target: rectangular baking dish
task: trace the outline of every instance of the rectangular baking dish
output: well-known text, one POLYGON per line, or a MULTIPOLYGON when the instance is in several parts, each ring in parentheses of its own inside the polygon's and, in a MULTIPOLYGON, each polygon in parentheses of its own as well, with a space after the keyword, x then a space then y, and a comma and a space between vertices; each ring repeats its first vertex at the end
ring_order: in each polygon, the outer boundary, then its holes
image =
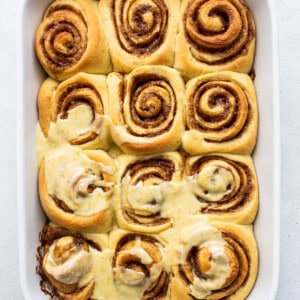
MULTIPOLYGON (((256 78, 255 82, 260 112, 258 142, 254 155, 254 159, 258 176, 260 193, 260 204, 259 213, 255 223, 255 233, 260 253, 259 273, 255 287, 248 299, 253 300, 261 299, 268 300, 275 299, 278 284, 279 270, 279 235, 280 176, 279 111, 278 70, 277 46, 274 9, 271 0, 246 0, 254 15, 257 29, 257 45, 255 63, 256 78)), ((25 299, 43 299, 47 297, 40 291, 39 278, 35 273, 36 263, 36 249, 38 245, 38 235, 45 221, 45 217, 39 203, 37 187, 37 171, 35 155, 35 135, 37 120, 36 100, 39 87, 45 76, 35 56, 34 45, 35 32, 41 20, 44 10, 53 1, 49 0, 19 0, 18 25, 17 62, 18 97, 17 124, 18 203, 19 219, 19 241, 20 281, 25 299)))

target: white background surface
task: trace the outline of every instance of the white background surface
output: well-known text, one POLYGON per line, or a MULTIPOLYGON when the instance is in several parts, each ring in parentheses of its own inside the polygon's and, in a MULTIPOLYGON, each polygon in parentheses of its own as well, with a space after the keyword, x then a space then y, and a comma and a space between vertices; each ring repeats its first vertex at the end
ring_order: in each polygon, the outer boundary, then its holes
MULTIPOLYGON (((276 6, 278 31, 280 70, 280 77, 281 123, 282 165, 281 170, 282 174, 281 187, 282 191, 281 200, 281 245, 280 280, 278 294, 276 299, 300 299, 300 175, 300 161, 299 157, 300 147, 300 0, 274 0, 276 6)), ((15 111, 18 104, 16 96, 16 74, 18 70, 16 63, 16 15, 18 0, 4 1, 0 2, 0 96, 0 213, 0 264, 1 268, 0 275, 0 299, 23 299, 19 281, 18 262, 17 215, 16 186, 16 129, 15 125, 16 117, 15 111)))

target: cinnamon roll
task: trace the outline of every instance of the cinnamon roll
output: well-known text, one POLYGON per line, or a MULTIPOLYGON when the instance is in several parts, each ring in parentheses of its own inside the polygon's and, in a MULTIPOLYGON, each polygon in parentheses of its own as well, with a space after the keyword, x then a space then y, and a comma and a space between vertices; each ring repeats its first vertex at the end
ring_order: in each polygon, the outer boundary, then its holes
POLYGON ((228 155, 214 154, 210 155, 186 158, 186 174, 190 183, 190 190, 201 204, 200 214, 208 215, 212 218, 235 223, 244 224, 249 224, 254 221, 258 207, 258 187, 255 169, 252 158, 248 156, 228 155))
POLYGON ((91 73, 98 73, 107 74, 111 69, 111 65, 108 50, 108 45, 104 35, 103 29, 97 9, 98 2, 91 0, 55 0, 48 8, 45 13, 43 20, 38 29, 36 35, 35 46, 37 55, 40 62, 49 76, 61 81, 71 76, 80 71, 91 73))
POLYGON ((172 66, 174 58, 174 47, 177 31, 177 23, 180 1, 176 0, 127 0, 123 1, 104 0, 100 2, 100 12, 106 28, 105 32, 110 45, 110 53, 115 71, 128 73, 134 68, 143 65, 163 65, 172 66))
POLYGON ((180 146, 182 133, 184 129, 184 122, 182 102, 184 95, 184 83, 177 70, 162 66, 146 66, 137 68, 127 75, 123 77, 117 73, 113 73, 108 76, 108 81, 110 113, 113 125, 111 129, 112 140, 126 153, 135 154, 149 154, 175 150, 180 146))
POLYGON ((51 299, 70 300, 84 300, 91 299, 96 285, 97 269, 96 263, 100 256, 103 249, 108 246, 107 235, 90 235, 87 237, 81 234, 72 232, 65 229, 47 224, 44 227, 40 235, 40 240, 41 244, 38 248, 37 256, 38 260, 37 272, 41 277, 40 285, 43 292, 51 296, 51 299))
POLYGON ((119 183, 116 188, 115 192, 114 201, 116 215, 119 226, 125 229, 139 232, 152 233, 156 233, 169 228, 172 224, 171 216, 165 208, 168 206, 166 201, 173 202, 173 196, 170 190, 170 185, 175 182, 179 183, 182 177, 183 169, 183 161, 179 153, 175 152, 164 153, 164 154, 140 157, 124 155, 118 157, 116 164, 118 165, 118 173, 116 181, 119 183))
POLYGON ((50 78, 45 80, 40 89, 38 97, 38 106, 40 131, 37 132, 43 135, 39 139, 45 138, 49 149, 51 148, 66 144, 77 146, 83 149, 103 149, 107 150, 110 146, 109 123, 108 119, 104 115, 108 113, 108 99, 106 83, 106 77, 101 75, 94 75, 83 73, 79 73, 74 76, 59 84, 58 82, 50 78))
POLYGON ((44 210, 51 221, 60 226, 73 230, 84 232, 105 232, 110 229, 112 218, 111 200, 113 192, 114 179, 113 175, 114 171, 114 165, 112 159, 104 152, 100 150, 88 150, 82 151, 77 148, 66 146, 50 152, 47 154, 42 162, 39 173, 39 187, 40 199, 44 210))
POLYGON ((179 33, 177 37, 177 43, 175 61, 174 67, 181 71, 185 77, 191 78, 204 73, 226 70, 248 73, 252 69, 255 49, 255 26, 252 14, 250 10, 246 5, 243 0, 182 0, 179 25, 179 33))
POLYGON ((214 152, 221 152, 241 154, 251 154, 256 144, 258 121, 258 113, 255 89, 252 81, 248 75, 231 72, 220 72, 200 76, 189 81, 186 87, 186 107, 187 131, 183 134, 182 142, 184 150, 193 155, 198 154, 214 152))
POLYGON ((258 254, 252 226, 244 226, 227 223, 213 223, 209 225, 205 223, 195 223, 182 230, 179 244, 174 251, 174 255, 176 262, 173 267, 174 275, 171 284, 171 299, 227 299, 234 300, 245 299, 250 292, 256 280, 258 265, 258 254))
POLYGON ((110 248, 114 250, 114 255, 112 261, 112 265, 114 276, 115 287, 123 297, 119 299, 147 300, 154 299, 169 299, 169 288, 170 276, 164 265, 165 263, 164 243, 158 236, 133 233, 117 229, 111 233, 109 238, 110 242, 110 248))

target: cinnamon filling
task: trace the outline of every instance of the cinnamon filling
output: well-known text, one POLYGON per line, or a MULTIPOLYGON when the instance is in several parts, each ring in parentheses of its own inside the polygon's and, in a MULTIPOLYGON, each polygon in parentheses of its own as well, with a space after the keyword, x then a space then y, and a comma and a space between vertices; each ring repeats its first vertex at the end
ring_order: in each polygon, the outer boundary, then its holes
MULTIPOLYGON (((135 77, 133 85, 131 89, 129 109, 130 113, 130 117, 125 114, 124 119, 128 126, 127 130, 134 136, 146 137, 154 137, 168 131, 172 125, 177 112, 177 106, 175 93, 168 79, 162 76, 155 74, 144 74, 135 77), (125 120, 129 118, 128 122, 125 120)), ((123 113, 125 111, 123 107, 123 113)))
POLYGON ((129 0, 127 1, 113 1, 111 5, 111 15, 113 20, 117 38, 121 48, 128 53, 140 56, 146 56, 154 52, 163 44, 168 28, 168 21, 169 15, 168 8, 163 0, 159 0, 145 1, 145 4, 141 3, 135 3, 135 1, 129 0))

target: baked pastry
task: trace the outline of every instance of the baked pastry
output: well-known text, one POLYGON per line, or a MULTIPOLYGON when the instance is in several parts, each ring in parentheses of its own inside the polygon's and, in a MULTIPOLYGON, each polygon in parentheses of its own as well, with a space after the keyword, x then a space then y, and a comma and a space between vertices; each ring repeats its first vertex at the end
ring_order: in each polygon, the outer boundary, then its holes
POLYGON ((181 142, 181 136, 184 129, 183 105, 184 91, 184 82, 176 70, 163 66, 145 66, 134 69, 130 74, 123 76, 118 73, 109 74, 108 79, 110 114, 112 120, 111 135, 114 142, 127 154, 149 154, 175 150, 178 148, 181 142))
POLYGON ((174 277, 171 282, 171 299, 182 299, 186 300, 199 299, 225 299, 236 300, 245 299, 250 292, 256 280, 258 265, 258 255, 257 248, 251 225, 244 226, 227 223, 211 223, 210 225, 196 222, 182 230, 178 246, 174 248, 174 252, 173 256, 176 262, 173 266, 174 277))
POLYGON ((91 299, 97 284, 96 280, 97 276, 97 261, 101 257, 101 253, 108 245, 108 240, 107 235, 84 235, 66 230, 60 227, 47 224, 44 227, 40 235, 40 240, 41 244, 38 249, 38 259, 39 263, 37 271, 41 278, 41 287, 43 292, 50 295, 51 299, 70 300, 84 300, 91 299))
POLYGON ((112 160, 106 153, 101 150, 88 150, 82 151, 77 148, 67 146, 48 152, 42 162, 39 173, 39 191, 41 203, 46 214, 51 221, 60 226, 73 230, 84 232, 106 232, 111 228, 112 216, 111 200, 113 191, 114 179, 113 175, 114 171, 114 165, 112 160))
POLYGON ((247 73, 251 70, 253 63, 255 48, 255 26, 251 11, 242 0, 183 0, 181 6, 179 25, 179 33, 177 37, 176 53, 174 67, 181 71, 184 76, 190 78, 206 73, 225 70, 247 73))
POLYGON ((169 288, 170 276, 164 265, 165 261, 164 246, 164 242, 157 236, 134 233, 116 229, 110 233, 109 240, 110 248, 114 250, 114 255, 112 261, 115 288, 119 296, 115 299, 149 300, 156 299, 169 299, 169 288))
POLYGON ((247 156, 211 154, 211 155, 189 157, 186 161, 186 175, 190 181, 189 188, 201 205, 200 212, 214 219, 241 224, 249 224, 253 222, 256 216, 258 205, 258 185, 254 165, 251 157, 247 156))
POLYGON ((35 42, 36 53, 40 62, 49 76, 60 81, 65 79, 80 71, 91 73, 99 73, 106 74, 111 70, 111 66, 108 49, 108 44, 104 35, 100 18, 97 9, 98 2, 91 0, 57 0, 52 2, 46 11, 42 22, 37 30, 35 42))
POLYGON ((213 152, 221 152, 243 154, 251 154, 256 144, 258 121, 258 113, 255 89, 252 81, 248 75, 231 72, 219 72, 200 76, 189 81, 186 86, 186 110, 187 130, 184 134, 182 139, 183 149, 189 153, 194 155, 213 152))
POLYGON ((176 152, 171 152, 158 155, 146 156, 141 157, 137 156, 122 155, 118 157, 116 162, 118 169, 116 181, 118 183, 115 188, 114 201, 115 211, 118 224, 121 228, 138 232, 151 233, 156 233, 169 228, 172 224, 172 216, 167 209, 171 205, 173 205, 173 195, 170 190, 170 186, 175 183, 179 184, 182 178, 183 172, 183 160, 180 154, 176 152))
POLYGON ((100 8, 100 13, 105 25, 105 31, 110 47, 110 53, 115 71, 128 73, 136 67, 143 65, 163 65, 172 66, 174 58, 174 47, 177 31, 177 22, 179 14, 179 10, 180 0, 139 0, 141 1, 127 0, 123 1, 119 0, 103 0, 99 2, 100 8))
POLYGON ((106 77, 102 75, 95 75, 84 73, 79 73, 61 83, 59 83, 53 79, 49 78, 44 81, 40 89, 38 97, 38 103, 39 123, 42 135, 38 138, 42 140, 46 138, 45 144, 50 148, 68 144, 79 147, 83 149, 102 149, 107 150, 110 146, 109 122, 108 118, 104 115, 108 113, 108 97, 106 83, 106 77))

